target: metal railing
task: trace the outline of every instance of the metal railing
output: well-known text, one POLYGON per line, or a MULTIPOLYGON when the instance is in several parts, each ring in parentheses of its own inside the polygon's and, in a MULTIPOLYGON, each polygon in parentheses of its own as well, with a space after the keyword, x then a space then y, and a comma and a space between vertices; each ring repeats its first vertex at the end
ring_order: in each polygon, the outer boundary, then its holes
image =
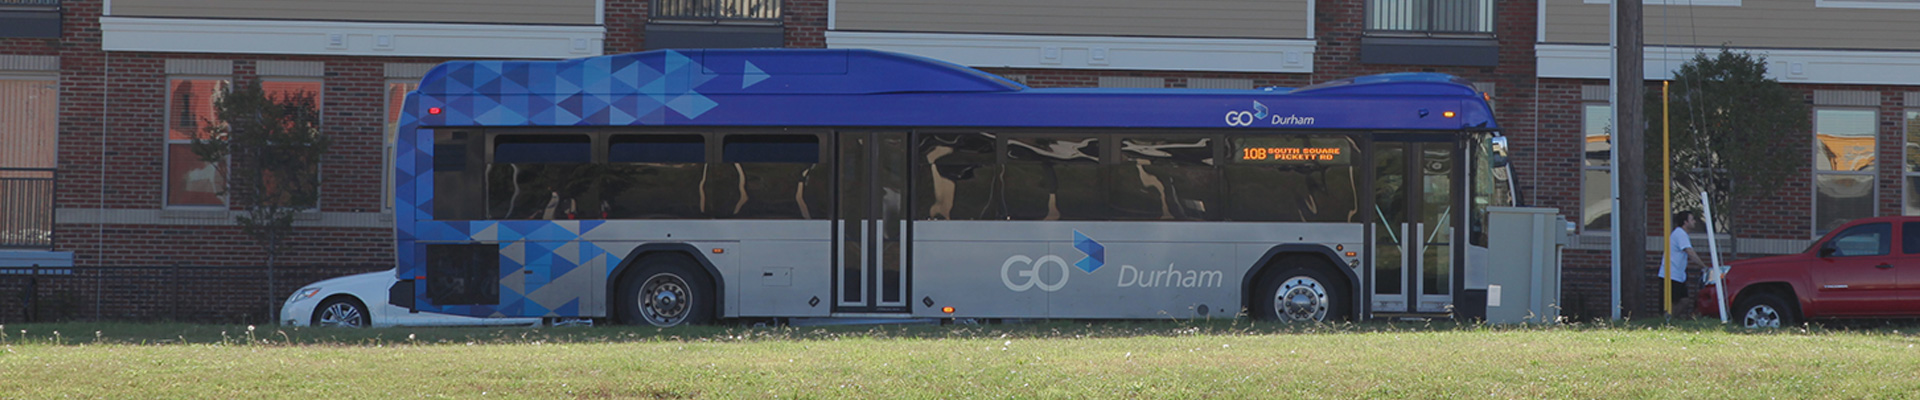
POLYGON ((49 250, 53 248, 54 204, 57 183, 55 176, 56 170, 51 168, 0 168, 0 249, 38 249, 49 250))
POLYGON ((1449 36, 1492 37, 1494 33, 1495 5, 1494 0, 1367 0, 1366 30, 1370 33, 1423 36, 1449 36))
POLYGON ((656 20, 700 21, 721 22, 778 22, 781 18, 781 0, 652 0, 651 9, 651 17, 656 20))
POLYGON ((61 0, 0 0, 0 7, 19 6, 23 6, 37 8, 58 8, 61 4, 61 0))

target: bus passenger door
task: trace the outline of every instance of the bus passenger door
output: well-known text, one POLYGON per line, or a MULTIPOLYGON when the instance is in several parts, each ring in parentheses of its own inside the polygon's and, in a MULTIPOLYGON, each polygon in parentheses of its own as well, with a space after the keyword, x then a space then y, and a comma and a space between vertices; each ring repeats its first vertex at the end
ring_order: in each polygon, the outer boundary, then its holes
POLYGON ((1374 314, 1414 313, 1421 314, 1448 313, 1453 305, 1458 243, 1455 222, 1464 211, 1457 188, 1462 180, 1457 147, 1449 134, 1429 141, 1376 140, 1373 147, 1374 179, 1374 216, 1378 220, 1371 226, 1374 242, 1371 309, 1374 314))
POLYGON ((835 244, 834 313, 907 313, 909 290, 909 219, 907 213, 910 166, 908 155, 908 132, 840 132, 835 135, 834 156, 836 168, 835 244))

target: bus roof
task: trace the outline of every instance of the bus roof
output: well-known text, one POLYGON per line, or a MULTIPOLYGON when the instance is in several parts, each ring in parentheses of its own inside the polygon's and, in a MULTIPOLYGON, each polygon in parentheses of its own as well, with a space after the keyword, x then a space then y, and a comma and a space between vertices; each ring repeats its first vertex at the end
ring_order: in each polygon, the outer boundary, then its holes
POLYGON ((1301 88, 1219 89, 1134 89, 1100 88, 1036 89, 977 69, 918 56, 862 49, 750 49, 742 50, 663 50, 555 61, 453 61, 430 70, 409 100, 405 118, 424 126, 701 126, 948 127, 1247 128, 1404 130, 1497 130, 1485 97, 1460 78, 1434 73, 1399 73, 1343 79, 1301 88))

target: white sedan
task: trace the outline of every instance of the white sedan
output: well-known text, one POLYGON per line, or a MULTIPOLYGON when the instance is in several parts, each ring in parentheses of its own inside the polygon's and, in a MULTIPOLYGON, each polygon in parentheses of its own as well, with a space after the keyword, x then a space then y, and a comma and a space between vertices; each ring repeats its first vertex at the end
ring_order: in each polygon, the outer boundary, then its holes
POLYGON ((292 326, 359 327, 427 326, 534 325, 541 323, 540 318, 480 318, 425 312, 416 313, 404 308, 391 305, 388 301, 388 290, 397 280, 394 270, 388 270, 347 276, 320 281, 306 286, 295 292, 283 305, 280 324, 292 326))

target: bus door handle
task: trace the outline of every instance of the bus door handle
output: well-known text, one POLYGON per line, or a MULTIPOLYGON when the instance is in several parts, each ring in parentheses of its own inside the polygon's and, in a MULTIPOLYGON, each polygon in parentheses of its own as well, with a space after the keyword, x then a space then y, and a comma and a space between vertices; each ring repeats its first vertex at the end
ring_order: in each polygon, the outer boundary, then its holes
POLYGON ((1427 243, 1423 235, 1423 223, 1417 222, 1407 224, 1411 226, 1411 232, 1406 236, 1408 240, 1403 241, 1411 244, 1410 260, 1419 260, 1424 253, 1424 249, 1427 243))

